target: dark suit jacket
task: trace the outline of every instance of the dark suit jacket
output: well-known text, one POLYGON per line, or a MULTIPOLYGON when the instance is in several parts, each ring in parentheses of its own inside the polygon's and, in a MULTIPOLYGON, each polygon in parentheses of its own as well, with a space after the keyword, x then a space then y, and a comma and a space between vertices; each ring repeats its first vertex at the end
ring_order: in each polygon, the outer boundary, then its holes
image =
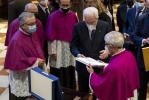
POLYGON ((112 5, 108 5, 109 12, 111 13, 112 17, 112 30, 115 30, 115 26, 113 14, 113 9, 112 5))
MULTIPOLYGON (((39 5, 36 7, 38 8, 39 20, 41 21, 44 28, 45 30, 46 22, 47 18, 48 18, 45 13, 39 5)), ((48 7, 49 9, 50 14, 55 11, 54 7, 50 6, 48 7)))
MULTIPOLYGON (((132 41, 138 46, 137 56, 138 54, 137 60, 139 68, 144 68, 144 64, 142 52, 142 48, 141 50, 142 46, 141 47, 142 43, 142 40, 148 38, 149 36, 149 14, 147 13, 145 13, 140 16, 139 17, 137 23, 135 27, 135 29, 131 37, 132 41)), ((148 46, 149 46, 149 45, 146 45, 143 47, 148 46)))
POLYGON ((117 24, 119 28, 119 32, 123 33, 121 32, 123 32, 123 27, 126 21, 127 17, 127 4, 123 4, 125 5, 120 5, 117 10, 116 19, 117 17, 117 24))
POLYGON ((52 6, 56 9, 54 10, 58 10, 59 9, 59 5, 57 1, 56 3, 57 0, 50 0, 48 1, 52 1, 52 6))
POLYGON ((104 12, 99 15, 99 20, 105 21, 109 23, 110 28, 112 31, 112 22, 109 16, 104 12))
POLYGON ((25 6, 27 3, 31 3, 31 0, 15 0, 11 2, 10 2, 8 6, 8 25, 10 25, 10 24, 14 19, 18 18, 18 17, 24 10, 25 6))
POLYGON ((75 5, 78 5, 80 11, 83 11, 84 9, 84 1, 82 0, 71 0, 72 3, 71 8, 73 10, 75 5), (75 2, 78 2, 78 4, 75 4, 75 2))
MULTIPOLYGON (((123 33, 129 33, 127 34, 131 35, 134 29, 135 25, 135 21, 136 11, 136 7, 129 9, 127 15, 127 19, 125 24, 123 28, 123 33)), ((146 12, 146 8, 145 8, 142 14, 146 12)))
POLYGON ((82 0, 71 0, 71 4, 72 4, 70 9, 74 12, 77 12, 77 14, 79 21, 83 21, 83 15, 84 5, 84 1, 82 0))
MULTIPOLYGON (((104 36, 110 31, 109 27, 110 28, 108 23, 103 21, 99 20, 97 25, 96 27, 95 36, 92 42, 91 41, 89 35, 88 29, 85 22, 80 22, 74 25, 73 36, 72 41, 70 45, 70 50, 72 54, 73 54, 76 58, 78 54, 83 54, 84 56, 93 58, 97 60, 98 58, 99 60, 99 51, 104 50, 104 36)), ((79 75, 80 74, 86 76, 90 75, 89 74, 86 69, 85 65, 81 64, 83 63, 76 62, 76 69, 79 75)), ((98 67, 97 70, 99 69, 98 67)))

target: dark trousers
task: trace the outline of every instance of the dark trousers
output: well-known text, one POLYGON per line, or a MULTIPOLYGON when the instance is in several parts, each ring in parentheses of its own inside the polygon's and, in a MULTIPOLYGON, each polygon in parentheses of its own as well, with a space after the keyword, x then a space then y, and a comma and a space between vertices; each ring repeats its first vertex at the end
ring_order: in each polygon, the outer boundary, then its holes
MULTIPOLYGON (((89 93, 90 89, 89 88, 89 76, 85 76, 78 74, 78 87, 79 91, 80 91, 84 92, 89 93)), ((96 98, 94 94, 93 95, 93 100, 96 100, 96 98)))
POLYGON ((147 92, 148 83, 149 79, 149 72, 146 72, 144 68, 142 69, 141 69, 139 73, 140 75, 140 86, 139 93, 138 100, 146 100, 147 92))
POLYGON ((29 97, 18 97, 11 93, 10 84, 9 87, 9 100, 25 100, 29 97))
POLYGON ((45 40, 45 43, 43 48, 44 52, 44 56, 46 60, 46 65, 48 62, 48 55, 49 57, 48 52, 47 40, 45 40))
POLYGON ((84 92, 89 93, 89 89, 90 91, 89 86, 89 76, 86 76, 86 77, 82 75, 78 74, 78 87, 79 91, 80 91, 84 92))

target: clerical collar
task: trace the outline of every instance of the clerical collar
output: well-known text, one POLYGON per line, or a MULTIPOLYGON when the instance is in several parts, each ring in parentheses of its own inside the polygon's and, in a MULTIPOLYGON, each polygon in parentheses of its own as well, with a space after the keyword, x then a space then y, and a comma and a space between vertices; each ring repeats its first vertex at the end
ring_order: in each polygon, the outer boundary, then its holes
POLYGON ((124 49, 126 48, 123 49, 120 51, 112 55, 112 57, 121 53, 126 50, 124 49))
POLYGON ((19 30, 23 33, 27 35, 32 35, 24 31, 19 27, 19 30))

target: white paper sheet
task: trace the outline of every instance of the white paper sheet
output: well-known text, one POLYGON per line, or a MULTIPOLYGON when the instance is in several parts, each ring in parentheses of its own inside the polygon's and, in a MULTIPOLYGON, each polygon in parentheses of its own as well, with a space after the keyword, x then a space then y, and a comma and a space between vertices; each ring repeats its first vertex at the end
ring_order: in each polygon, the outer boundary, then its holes
POLYGON ((89 64, 94 67, 97 66, 105 66, 105 63, 101 62, 98 61, 92 58, 88 57, 84 58, 78 57, 74 59, 76 59, 76 60, 86 65, 90 65, 89 64))

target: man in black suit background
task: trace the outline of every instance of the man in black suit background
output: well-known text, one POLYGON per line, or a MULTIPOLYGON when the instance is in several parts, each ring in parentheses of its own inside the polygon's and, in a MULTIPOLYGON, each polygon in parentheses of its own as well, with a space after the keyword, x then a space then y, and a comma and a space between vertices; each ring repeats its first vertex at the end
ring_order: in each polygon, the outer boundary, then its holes
POLYGON ((70 9, 74 12, 76 13, 77 11, 77 14, 79 21, 83 21, 83 16, 82 15, 84 8, 84 0, 71 0, 71 8, 70 9))
POLYGON ((134 0, 127 0, 127 3, 119 6, 117 10, 116 19, 117 17, 117 23, 119 28, 119 32, 123 33, 121 32, 123 32, 123 27, 126 22, 127 18, 127 11, 131 8, 132 8, 134 4, 134 0))
MULTIPOLYGON (((43 26, 43 27, 45 31, 46 23, 47 19, 50 14, 55 11, 54 7, 52 6, 48 6, 47 3, 48 3, 47 0, 38 0, 38 2, 39 2, 37 6, 38 10, 38 14, 37 17, 41 22, 43 26)), ((46 64, 48 60, 48 51, 47 44, 47 40, 45 40, 44 45, 44 53, 46 60, 46 64)))
POLYGON ((41 21, 44 28, 45 30, 46 22, 46 21, 48 17, 51 13, 55 11, 54 7, 52 6, 48 6, 46 0, 38 0, 38 2, 39 2, 37 6, 38 10, 38 19, 41 21))
POLYGON ((142 52, 142 48, 147 47, 149 47, 149 0, 145 0, 146 11, 147 12, 142 14, 138 17, 137 21, 136 25, 135 25, 133 33, 131 34, 131 38, 134 43, 135 44, 136 44, 138 48, 137 49, 137 60, 140 78, 140 87, 138 91, 139 93, 138 100, 144 100, 148 99, 145 97, 147 97, 147 93, 149 78, 149 72, 145 70, 145 66, 142 52))
MULTIPOLYGON (((97 60, 98 59, 102 59, 102 60, 108 57, 108 53, 104 49, 104 37, 110 30, 109 24, 106 22, 99 20, 98 19, 98 10, 94 7, 87 7, 83 12, 83 16, 85 20, 85 21, 80 22, 74 25, 73 35, 71 44, 70 45, 70 50, 72 54, 76 57, 90 57, 97 60)), ((77 62, 76 63, 76 68, 78 75, 78 83, 79 91, 87 92, 88 94, 89 90, 89 74, 86 69, 86 67, 84 64, 77 62)), ((97 72, 95 73, 99 73, 101 69, 97 68, 95 68, 93 69, 97 72)))
MULTIPOLYGON (((124 36, 124 38, 128 37, 129 39, 130 37, 133 33, 134 29, 135 28, 138 17, 143 14, 146 13, 145 0, 136 0, 134 6, 134 8, 130 8, 127 13, 127 18, 125 23, 123 27, 123 32, 122 32, 124 36)), ((128 43, 129 44, 125 44, 125 48, 131 52, 132 52, 136 59, 137 55, 137 45, 132 44, 128 43)))
POLYGON ((8 6, 8 25, 10 25, 10 24, 14 19, 18 18, 18 17, 24 10, 24 8, 26 4, 31 3, 31 0, 15 0, 11 2, 10 2, 8 6))

